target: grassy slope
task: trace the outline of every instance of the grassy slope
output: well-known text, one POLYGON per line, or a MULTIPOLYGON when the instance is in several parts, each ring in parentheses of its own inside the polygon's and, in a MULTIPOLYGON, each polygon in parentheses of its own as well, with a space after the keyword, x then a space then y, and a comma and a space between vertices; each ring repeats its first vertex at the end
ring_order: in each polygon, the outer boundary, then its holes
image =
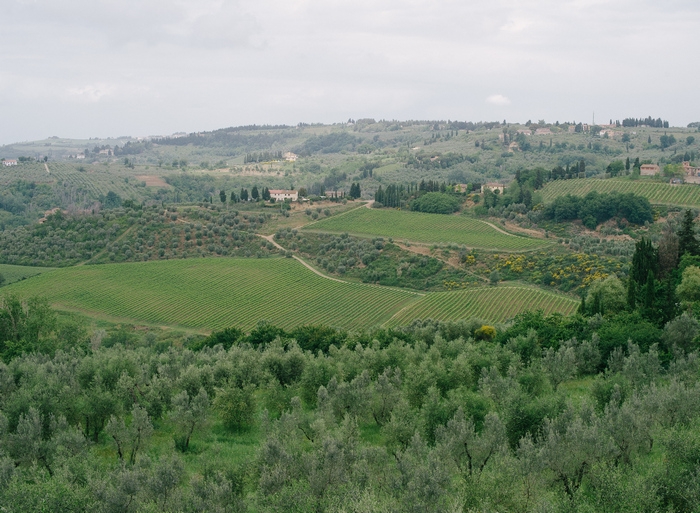
POLYGON ((392 288, 332 281, 316 275, 292 259, 248 259, 212 258, 74 267, 61 269, 12 285, 4 290, 23 296, 42 295, 57 307, 95 315, 126 319, 132 322, 213 330, 233 326, 250 329, 262 318, 287 329, 300 324, 319 323, 353 329, 387 323, 391 324, 406 323, 415 318, 432 318, 452 320, 476 316, 494 322, 509 318, 527 309, 537 308, 565 313, 572 311, 577 303, 567 297, 530 288, 508 287, 487 288, 456 292, 439 292, 422 296, 392 288))
POLYGON ((651 203, 696 207, 700 207, 700 185, 691 184, 671 186, 667 183, 662 183, 645 180, 609 179, 605 180, 593 178, 588 179, 556 181, 548 183, 544 188, 542 192, 543 199, 548 202, 559 196, 569 194, 582 196, 593 190, 602 193, 616 191, 626 193, 631 192, 648 198, 651 203))
POLYGON ((37 275, 54 269, 47 267, 37 267, 23 266, 4 264, 0 264, 0 273, 5 279, 5 284, 8 285, 17 281, 37 275))
POLYGON ((379 236, 421 243, 456 243, 472 248, 518 251, 538 248, 549 244, 544 241, 501 233, 484 222, 466 217, 402 211, 390 209, 372 209, 360 208, 348 213, 327 219, 308 225, 305 229, 319 232, 348 233, 359 236, 379 236))
POLYGON ((425 297, 420 301, 409 306, 394 316, 387 324, 392 326, 407 324, 417 318, 429 318, 445 321, 452 321, 472 317, 480 318, 492 322, 498 322, 503 321, 527 310, 537 310, 541 309, 546 313, 559 312, 565 314, 573 313, 578 305, 578 301, 569 297, 529 287, 502 286, 459 291, 434 293, 425 297))
POLYGON ((6 289, 24 296, 43 295, 59 308, 75 309, 153 324, 176 325, 193 328, 216 329, 232 326, 250 329, 262 318, 284 327, 310 323, 321 323, 343 327, 370 326, 383 323, 396 312, 419 297, 409 292, 357 284, 339 283, 318 276, 292 259, 246 259, 212 258, 74 267, 58 270, 12 286, 6 289))

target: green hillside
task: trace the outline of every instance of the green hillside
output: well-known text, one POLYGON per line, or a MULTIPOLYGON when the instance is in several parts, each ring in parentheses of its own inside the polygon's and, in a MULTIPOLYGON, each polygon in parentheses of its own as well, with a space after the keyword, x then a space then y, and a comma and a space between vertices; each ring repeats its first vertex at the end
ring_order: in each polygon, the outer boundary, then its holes
POLYGON ((54 268, 42 267, 37 267, 13 265, 4 264, 0 264, 0 273, 4 278, 4 284, 7 285, 42 273, 53 269, 54 268))
POLYGON ((311 224, 303 229, 311 231, 338 233, 347 232, 356 236, 393 238, 400 241, 407 240, 420 243, 454 243, 473 248, 499 250, 520 251, 540 248, 547 245, 546 241, 516 236, 499 231, 487 223, 463 216, 451 215, 429 214, 388 209, 375 209, 359 208, 344 214, 340 215, 311 224))
POLYGON ((592 190, 601 193, 617 192, 626 193, 630 192, 645 197, 653 204, 665 204, 681 206, 700 207, 700 185, 691 184, 675 185, 645 180, 609 179, 588 178, 576 180, 560 180, 547 183, 542 192, 543 199, 548 202, 560 196, 568 194, 579 196, 583 196, 592 190))
POLYGON ((318 276, 296 261, 289 259, 257 259, 201 258, 137 263, 85 266, 61 269, 12 286, 6 289, 24 296, 42 295, 59 308, 73 309, 154 324, 174 325, 207 330, 221 329, 232 325, 250 330, 259 320, 264 319, 285 328, 308 323, 320 323, 347 328, 380 324, 386 321, 399 309, 416 300, 419 296, 409 292, 365 285, 340 283, 318 276))
POLYGON ((430 294, 396 314, 387 324, 392 326, 408 324, 416 318, 428 318, 444 321, 453 321, 472 317, 481 319, 491 322, 500 322, 512 317, 517 314, 529 310, 542 310, 548 314, 554 312, 570 314, 576 310, 579 302, 569 297, 551 293, 535 288, 503 286, 451 292, 443 292, 430 294))
POLYGON ((84 266, 59 269, 7 287, 5 291, 25 296, 43 295, 59 309, 76 310, 92 315, 126 319, 131 322, 185 327, 204 330, 214 330, 232 326, 250 329, 262 318, 287 329, 302 324, 319 323, 346 328, 364 328, 387 323, 395 324, 409 322, 415 318, 431 318, 453 320, 476 316, 491 322, 502 321, 530 308, 569 313, 577 304, 567 297, 529 288, 507 287, 487 288, 456 292, 439 292, 423 295, 386 287, 342 282, 317 275, 295 260, 278 258, 262 259, 203 258, 134 263, 84 266))

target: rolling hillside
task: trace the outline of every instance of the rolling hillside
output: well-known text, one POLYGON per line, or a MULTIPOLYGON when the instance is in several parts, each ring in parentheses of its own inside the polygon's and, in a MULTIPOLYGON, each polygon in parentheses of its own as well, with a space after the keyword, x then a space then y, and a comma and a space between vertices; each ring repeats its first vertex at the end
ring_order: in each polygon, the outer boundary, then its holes
POLYGON ((548 202, 560 196, 568 194, 579 196, 583 196, 592 190, 601 193, 606 193, 614 191, 625 193, 631 192, 647 198, 653 204, 664 204, 691 207, 700 207, 700 185, 691 184, 675 185, 645 180, 609 179, 605 180, 594 178, 555 181, 547 183, 542 192, 543 199, 548 202))
POLYGON ((463 216, 453 215, 428 214, 390 209, 377 209, 359 208, 347 213, 322 220, 304 227, 307 231, 339 233, 347 232, 355 236, 392 238, 398 241, 406 240, 419 243, 453 243, 473 248, 493 250, 524 251, 543 247, 550 244, 546 241, 513 235, 498 230, 485 222, 463 216))
POLYGON ((437 292, 423 295, 392 288, 335 281, 316 274, 295 260, 279 258, 265 259, 202 258, 149 262, 72 267, 52 271, 7 287, 5 291, 25 297, 37 295, 45 296, 58 309, 79 311, 90 315, 135 323, 186 327, 206 331, 236 326, 249 330, 262 318, 286 329, 303 324, 320 323, 350 329, 366 328, 383 324, 406 324, 416 318, 454 320, 476 316, 490 322, 502 321, 530 308, 569 313, 575 309, 577 302, 565 296, 526 287, 502 287, 480 288, 456 292, 437 292))

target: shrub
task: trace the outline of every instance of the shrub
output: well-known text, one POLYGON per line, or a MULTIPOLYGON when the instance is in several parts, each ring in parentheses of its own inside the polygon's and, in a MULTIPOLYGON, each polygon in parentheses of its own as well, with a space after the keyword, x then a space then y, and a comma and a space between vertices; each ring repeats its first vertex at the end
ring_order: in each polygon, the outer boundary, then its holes
POLYGON ((436 192, 430 192, 419 197, 411 202, 411 210, 429 213, 450 214, 459 210, 460 206, 460 202, 458 198, 447 194, 436 192))
POLYGON ((239 431, 249 427, 253 422, 256 406, 254 395, 254 385, 248 384, 243 387, 231 386, 227 388, 217 390, 217 394, 214 400, 214 407, 219 413, 225 427, 231 431, 239 431))

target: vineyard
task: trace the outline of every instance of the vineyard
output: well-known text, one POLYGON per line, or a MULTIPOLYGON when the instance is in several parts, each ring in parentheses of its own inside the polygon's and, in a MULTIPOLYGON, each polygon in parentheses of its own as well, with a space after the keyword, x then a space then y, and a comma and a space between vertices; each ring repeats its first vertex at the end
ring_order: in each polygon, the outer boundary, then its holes
POLYGON ((542 192, 543 199, 548 202, 553 200, 557 197, 569 194, 577 196, 584 196, 591 191, 596 191, 600 193, 607 193, 615 191, 622 193, 633 193, 645 197, 653 204, 664 204, 695 207, 700 207, 700 185, 688 184, 678 185, 640 180, 609 179, 605 180, 593 178, 577 180, 561 180, 550 182, 545 186, 542 192))
POLYGON ((7 287, 7 291, 23 296, 42 295, 59 308, 72 309, 151 324, 180 326, 206 330, 236 326, 249 330, 262 318, 286 329, 300 324, 319 323, 346 328, 365 327, 384 323, 397 311, 419 298, 416 294, 399 290, 331 281, 317 275, 293 259, 254 259, 200 258, 150 262, 88 266, 65 268, 7 287))
POLYGON ((47 173, 43 162, 26 162, 16 166, 8 167, 4 166, 0 167, 0 185, 6 185, 15 181, 20 180, 37 183, 50 183, 54 179, 47 173))
POLYGON ((571 314, 577 309, 578 301, 566 296, 556 294, 533 288, 502 286, 451 292, 439 292, 427 295, 420 301, 412 304, 392 317, 387 324, 392 326, 409 324, 413 320, 419 318, 423 319, 430 318, 443 321, 451 321, 473 317, 492 322, 504 321, 524 311, 541 309, 546 313, 558 312, 564 314, 571 314))
POLYGON ((82 166, 64 162, 50 162, 48 166, 54 179, 63 184, 69 184, 78 191, 84 191, 91 197, 98 197, 112 191, 124 198, 136 198, 141 199, 146 196, 145 189, 139 180, 118 165, 105 166, 104 164, 86 164, 82 166))
POLYGON ((450 215, 429 214, 388 209, 376 209, 358 208, 347 213, 319 221, 308 225, 305 230, 316 232, 348 233, 362 237, 381 237, 392 238, 400 241, 407 240, 419 243, 454 243, 473 248, 513 251, 523 251, 538 248, 547 245, 546 241, 507 234, 497 230, 488 224, 478 220, 462 216, 450 215))
POLYGON ((52 270, 52 268, 42 267, 19 266, 17 265, 0 264, 0 273, 5 279, 4 283, 7 285, 14 282, 18 281, 52 270))
POLYGON ((58 308, 159 325, 173 325, 204 330, 213 330, 233 326, 250 329, 262 318, 287 329, 302 324, 320 323, 345 328, 365 328, 386 323, 394 325, 410 323, 414 318, 452 320, 475 316, 491 322, 502 321, 528 309, 542 309, 547 312, 571 313, 578 303, 567 297, 531 288, 517 287, 482 288, 456 292, 439 292, 423 295, 385 287, 333 281, 317 275, 294 260, 280 258, 262 259, 201 258, 135 263, 86 266, 59 269, 7 287, 5 291, 25 297, 42 295, 58 308))

